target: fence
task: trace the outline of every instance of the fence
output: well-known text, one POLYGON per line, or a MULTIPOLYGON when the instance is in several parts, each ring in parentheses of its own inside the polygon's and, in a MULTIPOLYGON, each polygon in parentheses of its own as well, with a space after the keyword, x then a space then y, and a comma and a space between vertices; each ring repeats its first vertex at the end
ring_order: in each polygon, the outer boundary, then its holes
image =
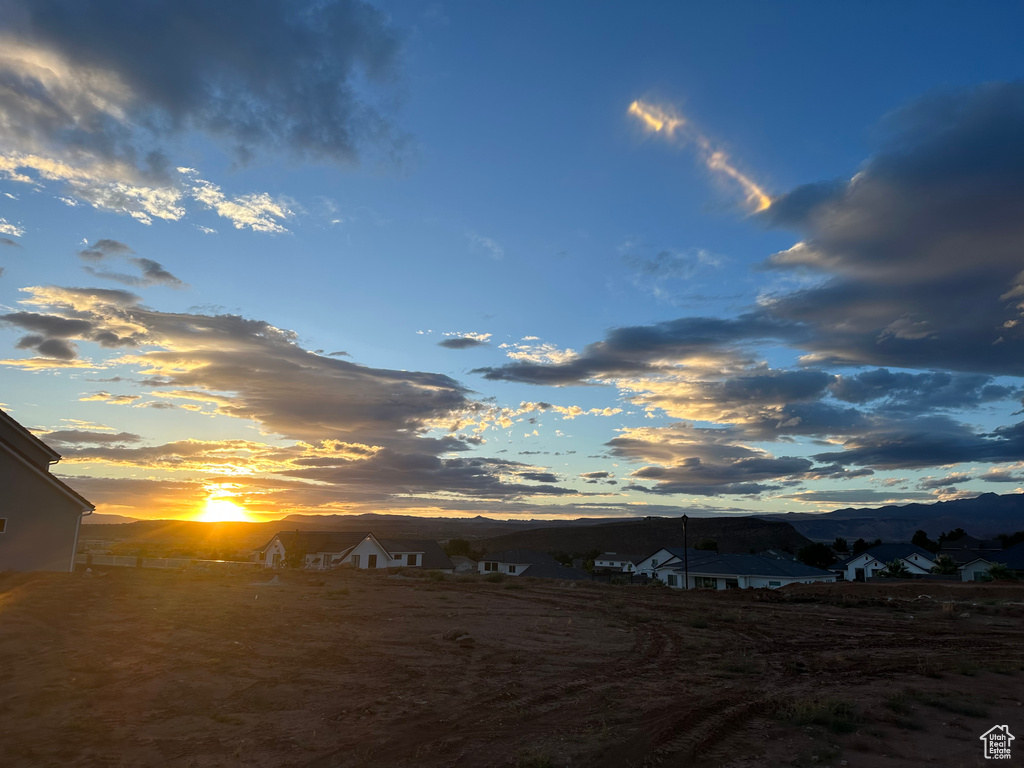
POLYGON ((259 563, 252 561, 205 560, 192 558, 159 558, 138 556, 78 554, 75 558, 76 569, 82 569, 99 566, 110 567, 126 567, 168 569, 180 569, 199 566, 225 568, 248 568, 259 567, 259 563))

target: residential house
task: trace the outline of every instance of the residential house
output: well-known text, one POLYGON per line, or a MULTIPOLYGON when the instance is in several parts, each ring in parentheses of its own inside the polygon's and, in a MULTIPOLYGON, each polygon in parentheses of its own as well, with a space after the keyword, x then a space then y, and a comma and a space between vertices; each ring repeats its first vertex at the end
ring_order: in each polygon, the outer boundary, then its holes
POLYGON ((834 573, 807 565, 802 562, 751 554, 719 554, 715 552, 700 551, 698 556, 690 558, 685 567, 676 558, 656 569, 654 577, 674 588, 702 588, 711 589, 750 588, 776 588, 795 583, 835 582, 837 578, 834 573))
POLYGON ((501 573, 513 576, 524 576, 572 580, 584 580, 590 578, 585 572, 562 565, 549 555, 537 551, 522 549, 514 549, 484 555, 478 563, 478 573, 501 573))
POLYGON ((280 567, 288 561, 290 552, 306 569, 327 570, 345 564, 362 569, 373 569, 395 567, 408 567, 451 572, 455 567, 437 542, 426 540, 380 539, 370 532, 329 532, 283 531, 278 533, 265 545, 257 551, 257 559, 266 567, 280 567))
POLYGON ((965 535, 960 538, 952 541, 943 541, 937 555, 947 555, 959 566, 980 558, 985 558, 1003 551, 1003 545, 1001 539, 978 539, 969 535, 965 535))
POLYGON ((455 574, 473 573, 477 573, 477 562, 465 555, 451 555, 450 558, 454 567, 455 574))
POLYGON ((603 552, 594 561, 594 569, 611 571, 625 573, 633 573, 636 569, 636 563, 643 559, 643 555, 612 552, 603 552))
POLYGON ((692 548, 672 547, 664 547, 645 557, 640 558, 635 564, 635 573, 656 579, 656 571, 660 568, 676 563, 682 565, 686 560, 693 561, 697 558, 718 553, 702 550, 697 550, 692 548))
POLYGON ((0 487, 2 494, 0 501, 0 570, 29 571, 73 571, 81 519, 94 511, 95 506, 49 472, 49 467, 60 460, 61 456, 0 409, 0 487))
POLYGON ((1020 577, 1024 577, 1024 541, 1004 550, 990 551, 983 557, 979 557, 960 565, 959 570, 963 581, 971 581, 986 580, 989 570, 993 564, 1005 565, 1020 577))
POLYGON ((891 562, 902 561, 913 576, 929 574, 935 563, 936 555, 912 543, 888 543, 875 546, 833 566, 832 570, 842 572, 847 581, 863 581, 874 576, 891 562))

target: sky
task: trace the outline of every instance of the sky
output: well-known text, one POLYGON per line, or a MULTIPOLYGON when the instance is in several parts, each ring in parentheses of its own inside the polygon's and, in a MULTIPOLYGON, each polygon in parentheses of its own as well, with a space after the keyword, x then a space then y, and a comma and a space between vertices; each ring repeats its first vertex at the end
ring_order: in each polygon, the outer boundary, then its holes
POLYGON ((1021 4, 823 2, 591 3, 244 1, 0 0, 0 406, 63 456, 53 471, 105 513, 145 518, 274 520, 288 514, 394 513, 524 519, 803 512, 951 499, 1024 490, 1024 85, 1018 36, 1024 17, 1021 4))

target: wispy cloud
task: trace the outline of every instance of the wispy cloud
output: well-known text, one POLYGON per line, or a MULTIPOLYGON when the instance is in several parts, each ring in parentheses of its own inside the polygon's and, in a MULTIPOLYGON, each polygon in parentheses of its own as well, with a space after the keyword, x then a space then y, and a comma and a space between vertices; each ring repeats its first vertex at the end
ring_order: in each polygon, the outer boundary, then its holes
POLYGON ((464 234, 470 243, 471 250, 481 253, 494 260, 500 260, 504 258, 505 251, 496 241, 489 237, 484 236, 472 231, 468 231, 464 234))
POLYGON ((767 192, 747 175, 738 170, 725 152, 714 147, 711 141, 702 133, 695 128, 691 122, 668 106, 654 104, 638 100, 631 103, 627 112, 638 119, 647 131, 662 135, 668 139, 691 143, 696 145, 702 160, 708 169, 725 176, 738 185, 743 192, 746 204, 754 212, 763 211, 771 205, 772 201, 767 192))
MULTIPOLYGON (((5 219, 0 217, 0 234, 9 235, 17 237, 22 237, 25 233, 22 227, 10 223, 5 219)), ((13 241, 7 240, 8 244, 13 241)))

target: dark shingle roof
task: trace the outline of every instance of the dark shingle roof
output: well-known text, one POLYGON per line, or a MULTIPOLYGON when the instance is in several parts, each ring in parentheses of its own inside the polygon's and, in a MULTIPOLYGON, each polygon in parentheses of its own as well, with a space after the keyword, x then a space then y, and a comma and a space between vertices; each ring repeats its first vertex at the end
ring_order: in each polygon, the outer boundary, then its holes
POLYGON ((644 556, 630 553, 604 552, 594 559, 601 560, 611 560, 636 563, 644 559, 644 556))
POLYGON ((997 562, 1006 565, 1015 570, 1024 570, 1024 541, 1002 551, 981 553, 979 556, 991 562, 997 562))
POLYGON ((894 560, 908 557, 913 554, 921 555, 930 561, 934 562, 936 555, 912 543, 884 543, 870 548, 846 559, 841 564, 844 568, 851 562, 862 555, 867 554, 884 563, 888 563, 894 560))
POLYGON ((308 531, 280 531, 258 551, 265 551, 276 538, 280 539, 287 553, 291 549, 297 547, 308 553, 327 552, 335 553, 344 552, 357 545, 370 534, 366 532, 308 531))
POLYGON ((391 555, 398 553, 423 553, 422 562, 419 566, 412 566, 430 570, 449 570, 454 569, 454 565, 438 542, 431 540, 387 539, 380 542, 391 555))
MULTIPOLYGON (((792 561, 750 554, 716 554, 710 557, 691 559, 689 563, 690 574, 730 574, 748 576, 801 578, 822 577, 835 577, 832 572, 813 567, 798 561, 792 561)), ((683 567, 674 567, 675 572, 683 572, 683 567)))
POLYGON ((556 560, 548 554, 532 550, 524 549, 513 549, 493 553, 489 553, 480 558, 481 561, 510 563, 515 564, 557 564, 556 560))

